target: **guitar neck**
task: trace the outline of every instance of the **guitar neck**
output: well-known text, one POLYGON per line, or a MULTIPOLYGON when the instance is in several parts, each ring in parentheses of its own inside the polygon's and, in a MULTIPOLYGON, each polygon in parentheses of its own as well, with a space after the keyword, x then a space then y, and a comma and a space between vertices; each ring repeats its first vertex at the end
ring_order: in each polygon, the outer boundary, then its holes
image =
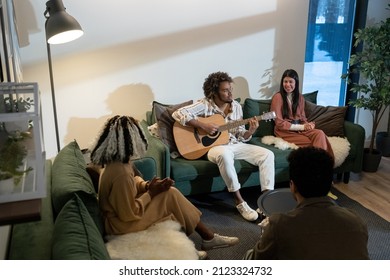
MULTIPOLYGON (((252 118, 248 118, 248 119, 239 120, 231 122, 229 122, 225 124, 220 126, 219 129, 220 132, 231 129, 238 126, 247 124, 252 118)), ((276 113, 273 111, 262 114, 263 115, 257 116, 256 117, 256 118, 258 121, 263 120, 267 121, 276 118, 276 113)))
MULTIPOLYGON (((250 118, 246 119, 236 121, 230 122, 229 122, 225 124, 220 126, 219 129, 220 132, 227 130, 243 125, 247 124, 253 118, 250 118)), ((256 116, 257 120, 261 120, 262 119, 261 116, 256 116)))

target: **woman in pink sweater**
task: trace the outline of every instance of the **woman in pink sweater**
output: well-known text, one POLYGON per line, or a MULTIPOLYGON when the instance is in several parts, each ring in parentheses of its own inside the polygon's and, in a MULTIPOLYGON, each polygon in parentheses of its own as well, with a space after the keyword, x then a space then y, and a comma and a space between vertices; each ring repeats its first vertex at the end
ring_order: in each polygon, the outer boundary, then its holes
POLYGON ((282 76, 280 86, 280 91, 275 94, 272 99, 271 108, 276 114, 274 132, 276 136, 281 138, 288 142, 293 143, 301 147, 312 146, 321 148, 325 150, 334 158, 333 150, 325 134, 322 130, 315 128, 315 122, 308 122, 305 113, 305 101, 303 96, 299 91, 299 78, 297 72, 292 69, 287 69, 282 76))

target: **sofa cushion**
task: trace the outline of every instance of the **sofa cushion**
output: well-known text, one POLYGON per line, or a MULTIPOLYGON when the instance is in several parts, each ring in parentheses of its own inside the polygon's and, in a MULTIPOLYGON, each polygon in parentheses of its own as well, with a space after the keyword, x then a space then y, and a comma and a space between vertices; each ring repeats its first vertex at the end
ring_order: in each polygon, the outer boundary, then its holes
POLYGON ((180 108, 193 103, 194 101, 190 100, 179 104, 172 105, 168 105, 153 101, 153 109, 152 111, 155 117, 158 128, 158 134, 161 140, 169 147, 170 151, 172 157, 177 157, 179 154, 174 140, 173 133, 173 125, 175 121, 172 116, 172 113, 176 110, 180 108))
POLYGON ((74 192, 82 191, 87 193, 94 197, 96 196, 90 176, 86 171, 86 164, 83 156, 77 142, 76 141, 72 141, 62 149, 56 157, 55 157, 52 169, 52 201, 55 212, 58 214, 67 201, 72 197, 74 192))
POLYGON ((91 260, 110 259, 101 234, 82 201, 76 193, 74 193, 72 198, 64 205, 55 222, 53 235, 52 254, 52 258, 56 260, 91 260))
POLYGON ((77 193, 84 203, 102 234, 104 234, 103 228, 103 224, 97 200, 97 196, 91 178, 86 169, 86 163, 78 144, 76 141, 72 141, 61 150, 54 160, 52 168, 52 188, 51 188, 53 212, 53 216, 56 217, 68 200, 72 198, 74 193, 77 193))
MULTIPOLYGON (((243 117, 245 119, 255 116, 259 116, 265 112, 269 112, 271 103, 271 99, 265 100, 259 100, 248 98, 244 100, 243 117)), ((253 135, 253 137, 262 137, 266 135, 273 135, 274 131, 274 122, 272 121, 260 121, 259 127, 253 135)))
POLYGON ((304 93, 303 96, 305 100, 310 102, 314 104, 317 104, 317 99, 318 91, 319 90, 308 93, 304 93))
POLYGON ((193 103, 193 100, 189 100, 184 102, 176 104, 167 104, 156 101, 153 101, 152 103, 152 107, 151 116, 150 116, 152 123, 150 124, 156 123, 163 112, 165 112, 166 109, 171 108, 176 108, 175 110, 184 106, 189 105, 193 103))
POLYGON ((333 136, 344 137, 344 123, 346 111, 348 107, 346 106, 322 106, 314 104, 306 100, 305 105, 305 113, 309 121, 315 122, 316 128, 323 130, 327 136, 333 136))
POLYGON ((145 158, 136 159, 132 161, 136 167, 142 175, 142 178, 145 180, 150 180, 155 176, 157 175, 157 167, 155 159, 154 159, 150 157, 143 157, 145 158))
MULTIPOLYGON (((270 111, 271 99, 266 99, 260 100, 258 99, 246 98, 244 102, 243 113, 243 118, 246 119, 255 116, 259 116, 265 113, 270 111)), ((262 137, 268 135, 274 135, 274 121, 261 121, 258 129, 253 135, 253 137, 262 137)), ((312 103, 316 104, 318 91, 313 91, 315 92, 307 93, 303 94, 304 98, 312 103)))

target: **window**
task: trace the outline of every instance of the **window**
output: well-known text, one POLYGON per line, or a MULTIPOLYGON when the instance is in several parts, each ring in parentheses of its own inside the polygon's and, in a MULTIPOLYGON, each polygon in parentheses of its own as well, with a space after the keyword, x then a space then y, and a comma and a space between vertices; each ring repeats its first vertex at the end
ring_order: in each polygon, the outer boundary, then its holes
POLYGON ((346 71, 351 50, 351 45, 353 34, 354 17, 356 8, 356 0, 310 0, 309 11, 305 59, 303 79, 303 92, 319 91, 317 103, 323 105, 344 106, 346 101, 346 84, 340 77, 346 71))

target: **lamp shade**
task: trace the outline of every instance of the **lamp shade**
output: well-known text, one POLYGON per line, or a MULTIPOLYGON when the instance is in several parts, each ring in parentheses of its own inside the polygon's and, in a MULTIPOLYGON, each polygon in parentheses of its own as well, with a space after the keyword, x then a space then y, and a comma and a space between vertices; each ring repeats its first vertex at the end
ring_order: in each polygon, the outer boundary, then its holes
POLYGON ((48 44, 60 44, 68 42, 76 39, 83 35, 83 31, 80 25, 75 18, 74 18, 67 13, 63 4, 61 0, 51 0, 46 2, 46 8, 45 15, 47 19, 45 28, 46 30, 46 36, 48 44))

